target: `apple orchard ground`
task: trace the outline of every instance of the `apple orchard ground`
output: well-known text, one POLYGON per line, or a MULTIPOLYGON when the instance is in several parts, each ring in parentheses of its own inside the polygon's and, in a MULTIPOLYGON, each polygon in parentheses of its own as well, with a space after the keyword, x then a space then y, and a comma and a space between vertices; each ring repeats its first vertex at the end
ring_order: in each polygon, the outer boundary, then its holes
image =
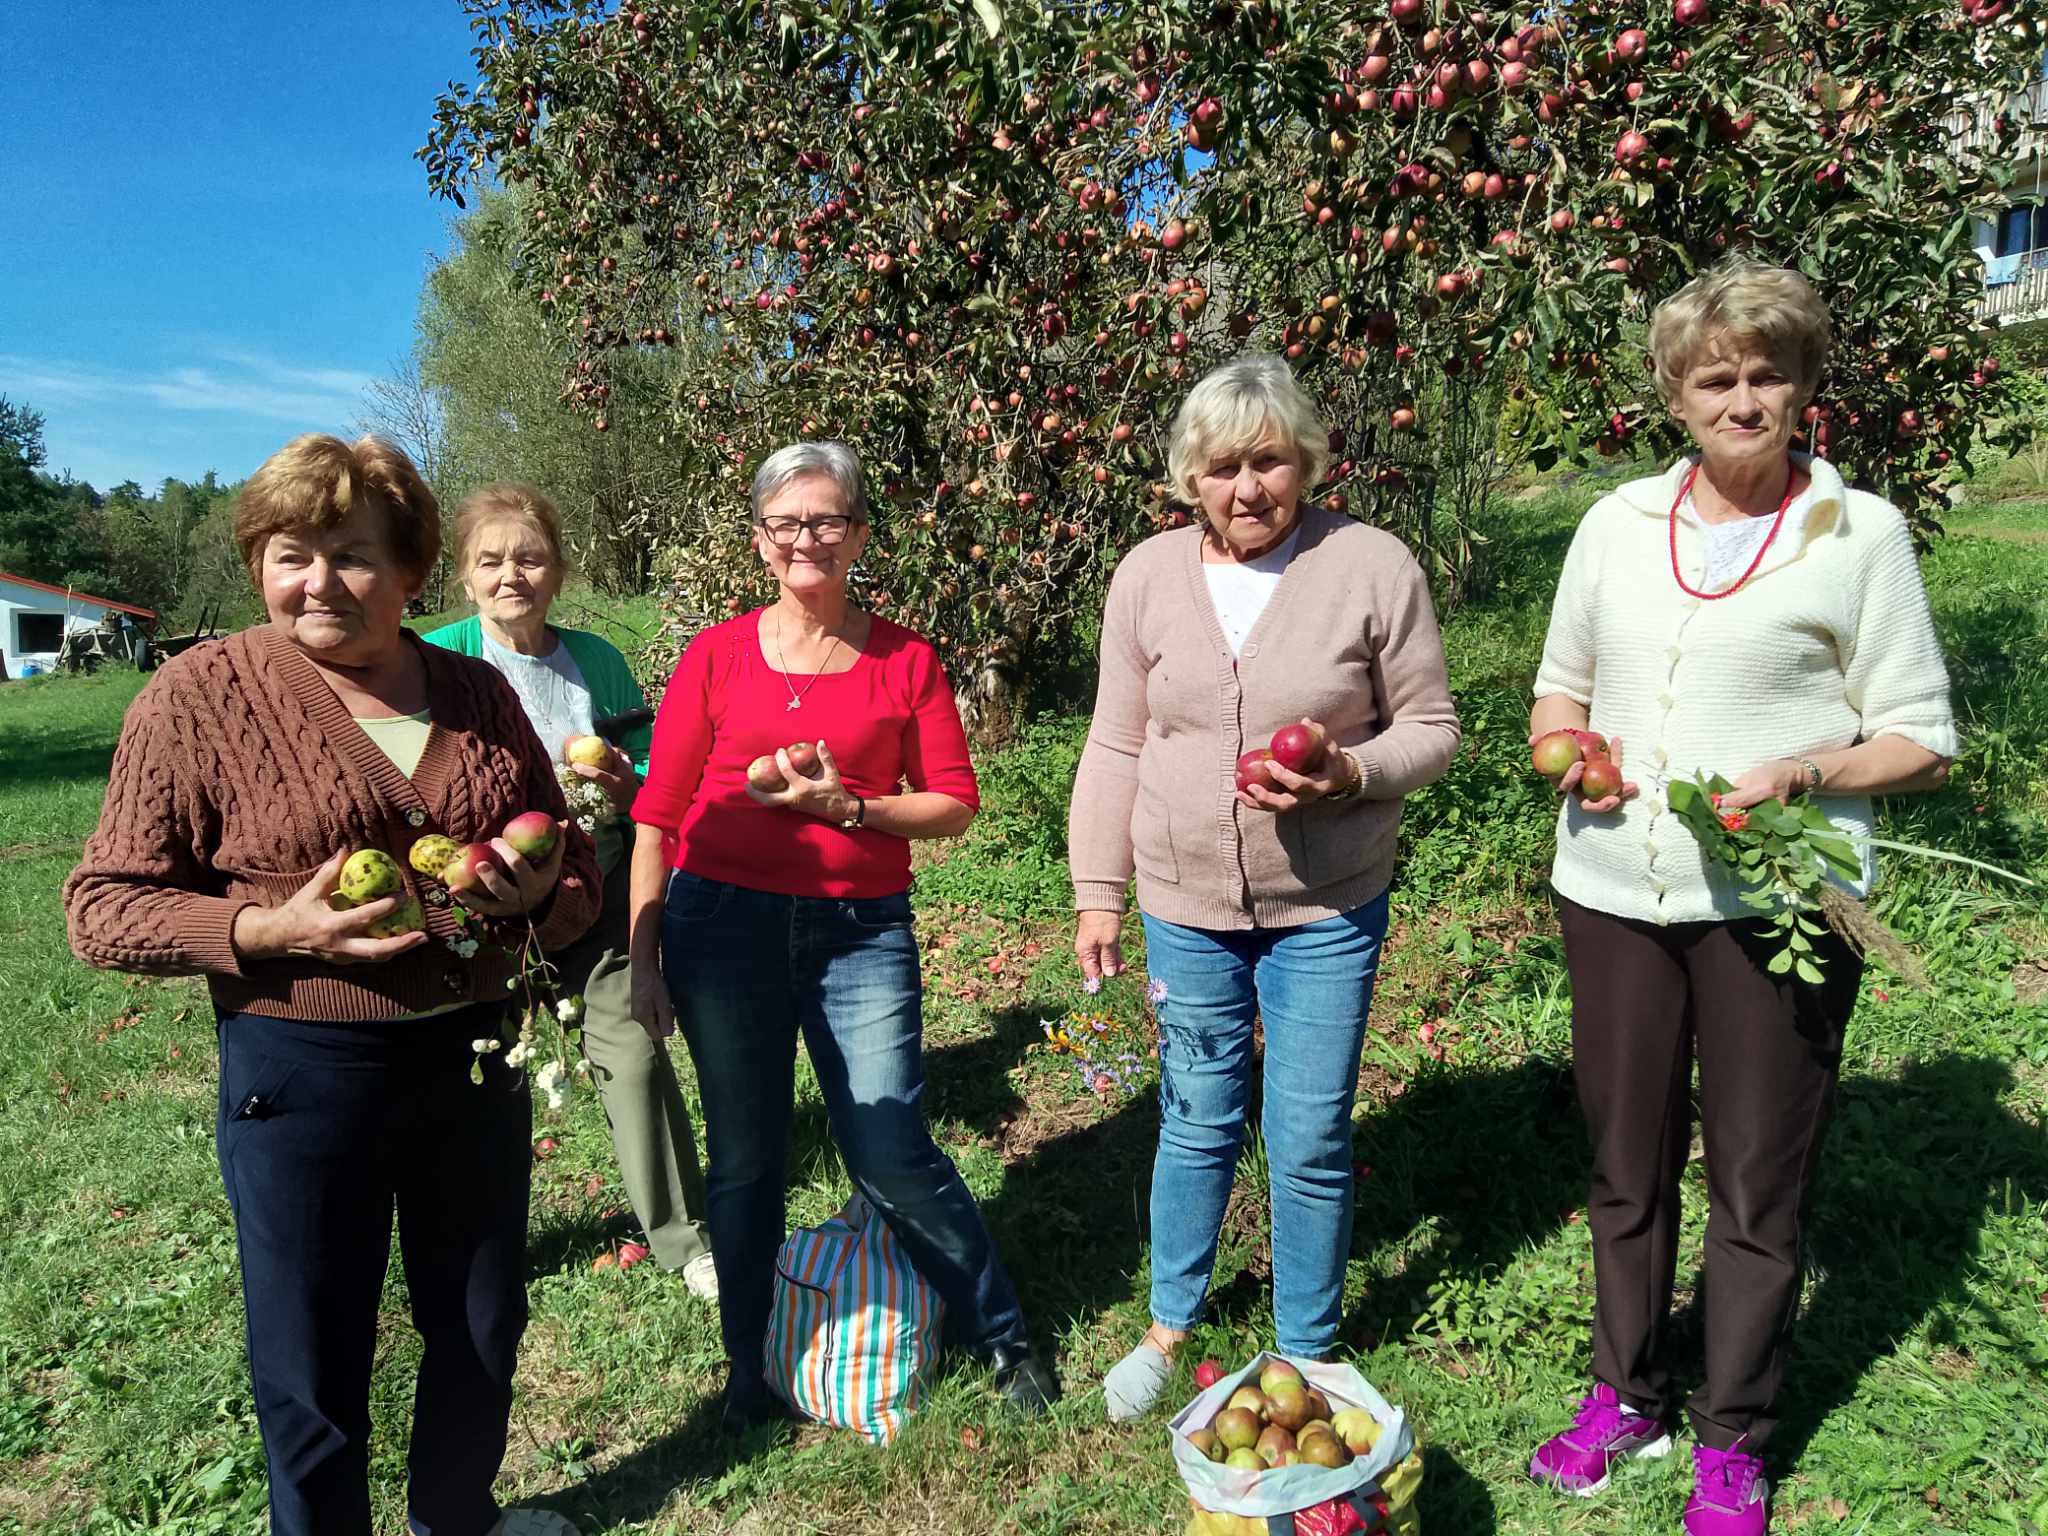
MULTIPOLYGON (((822 1429, 721 1442, 705 1405, 720 1365, 714 1313, 653 1265, 594 1274, 591 1262, 629 1231, 601 1116, 591 1094, 536 1128, 558 1144, 534 1169, 532 1315, 502 1493, 570 1513, 588 1532, 1178 1533, 1186 1513, 1158 1419, 1110 1427, 1095 1382, 1144 1325, 1144 1200, 1157 1116, 1148 1094, 1099 1101, 1045 1045, 1040 1023, 1088 1003, 1133 1029, 1141 1013, 1135 982, 1084 1001, 1068 961, 1058 818, 1084 722, 1052 719, 982 765, 992 807, 965 841, 924 864, 919 883, 933 1127, 984 1204, 1070 1397, 1046 1422, 1007 1421, 980 1369, 953 1369, 903 1440, 885 1452, 822 1429)), ((1551 827, 1545 791, 1526 771, 1526 690, 1563 541, 1595 488, 1581 484, 1520 506, 1500 588, 1447 626, 1467 744, 1447 780, 1410 803, 1393 935, 1366 1062, 1344 1347, 1371 1380, 1415 1417, 1427 1455, 1424 1516, 1432 1536, 1494 1531, 1644 1533, 1676 1530, 1688 1458, 1629 1468, 1602 1500, 1553 1502, 1521 1475, 1531 1446, 1562 1423, 1587 1370, 1591 1256, 1581 1210, 1586 1150, 1568 1075, 1567 990, 1540 879, 1551 827)), ((0 690, 0 1040, 0 1536, 30 1531, 225 1533, 262 1530, 262 1464, 243 1366, 233 1237, 212 1154, 215 1049, 202 988, 86 972, 66 952, 57 891, 95 817, 121 712, 140 680, 114 675, 0 690)), ((2048 1078, 2048 922, 2010 889, 1935 865, 1890 863, 1882 914, 1925 955, 1936 986, 1915 996, 1874 970, 1859 1011, 1811 1229, 1812 1274, 1777 1450, 1794 1469, 1776 1499, 1781 1531, 2031 1531, 2048 1526, 2048 1159, 2040 1115, 2048 1078)), ((2048 520, 2041 505, 1965 510, 1927 564, 1969 745, 1948 790, 1891 807, 1891 832, 2048 875, 2048 520)), ((1226 1225, 1213 1307, 1170 1397, 1185 1400, 1202 1356, 1238 1362, 1270 1335, 1263 1158, 1251 1145, 1226 1225)), ((417 1349, 394 1266, 379 1340, 374 1475, 380 1530, 401 1528, 403 1439, 417 1349)), ((823 1218, 846 1189, 806 1074, 790 1192, 793 1220, 823 1218)), ((1697 1366, 1700 1333, 1690 1301, 1705 1201, 1699 1163, 1690 1166, 1677 1354, 1697 1366)))

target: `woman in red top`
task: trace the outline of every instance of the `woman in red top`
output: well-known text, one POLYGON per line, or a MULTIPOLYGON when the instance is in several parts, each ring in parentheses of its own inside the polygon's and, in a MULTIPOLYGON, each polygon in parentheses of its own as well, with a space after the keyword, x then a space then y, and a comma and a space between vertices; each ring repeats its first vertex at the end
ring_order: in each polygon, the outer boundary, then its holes
POLYGON ((657 714, 647 779, 634 804, 631 949, 635 1016, 661 1034, 680 1023, 699 1078, 709 1151, 707 1208, 730 1372, 723 1414, 734 1427, 781 1411, 764 1381, 763 1352, 777 1251, 785 1235, 784 1176, 793 1113, 795 1040, 801 1030, 850 1179, 883 1216, 944 1302, 948 1337, 992 1361, 998 1387, 1015 1406, 1036 1412, 1058 1397, 1056 1378, 1030 1349, 1020 1304, 977 1207, 952 1163, 932 1142, 922 1112, 921 988, 910 898, 910 840, 959 835, 978 809, 978 793, 959 716, 936 652, 922 637, 850 605, 846 581, 870 531, 858 459, 843 443, 786 446, 765 460, 751 486, 754 547, 782 590, 774 604, 699 633, 681 658, 657 714), (749 766, 765 755, 774 765, 769 788, 749 781, 749 766), (815 743, 816 764, 788 752, 797 742, 815 743))

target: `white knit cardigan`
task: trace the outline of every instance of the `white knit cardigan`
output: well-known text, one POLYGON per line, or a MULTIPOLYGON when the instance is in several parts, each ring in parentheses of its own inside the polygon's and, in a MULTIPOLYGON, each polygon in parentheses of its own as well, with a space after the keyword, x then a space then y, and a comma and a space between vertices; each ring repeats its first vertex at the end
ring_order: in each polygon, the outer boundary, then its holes
MULTIPOLYGON (((1618 813, 1588 815, 1571 796, 1561 808, 1552 882, 1562 896, 1603 913, 1660 923, 1720 920, 1754 916, 1721 866, 1709 862, 1664 799, 1667 783, 1706 771, 1734 780, 1763 760, 1838 750, 1891 732, 1948 758, 1958 750, 1947 675, 1909 531, 1899 511, 1875 495, 1849 489, 1828 462, 1794 455, 1813 483, 1749 582, 1725 599, 1688 597, 1673 578, 1667 520, 1693 459, 1606 495, 1583 518, 1567 556, 1534 689, 1537 697, 1562 694, 1588 707, 1592 730, 1623 739, 1624 774, 1642 788, 1618 813)), ((1701 589, 1706 556, 1704 532, 1688 507, 1678 515, 1677 558, 1689 584, 1701 589)), ((1874 808, 1868 795, 1822 796, 1818 803, 1852 837, 1871 835, 1874 808)), ((1867 894, 1876 869, 1867 847, 1857 894, 1867 894)))

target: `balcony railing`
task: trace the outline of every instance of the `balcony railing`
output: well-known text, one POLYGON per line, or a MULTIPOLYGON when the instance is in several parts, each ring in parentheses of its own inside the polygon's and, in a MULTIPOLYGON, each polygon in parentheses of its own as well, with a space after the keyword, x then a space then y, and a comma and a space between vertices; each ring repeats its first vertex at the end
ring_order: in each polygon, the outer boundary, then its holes
POLYGON ((2048 318, 2048 251, 2032 252, 2023 260, 2015 280, 1987 287, 1979 304, 1978 313, 1981 320, 1996 320, 2005 325, 2015 325, 2048 318))
POLYGON ((1957 149, 1974 151, 1997 148, 1994 121, 2001 113, 2019 122, 2022 130, 2009 153, 2017 157, 2030 153, 2033 149, 2048 143, 2048 78, 2037 80, 2003 100, 1988 96, 1979 98, 1968 108, 1951 115, 1945 123, 1957 149))

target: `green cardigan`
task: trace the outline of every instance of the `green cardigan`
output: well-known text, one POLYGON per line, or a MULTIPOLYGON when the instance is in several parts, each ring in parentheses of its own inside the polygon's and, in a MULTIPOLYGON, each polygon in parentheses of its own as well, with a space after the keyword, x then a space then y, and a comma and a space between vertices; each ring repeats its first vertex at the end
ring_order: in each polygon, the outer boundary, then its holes
MULTIPOLYGON (((592 694, 593 714, 602 717, 645 706, 645 697, 621 653, 610 642, 592 633, 550 625, 550 629, 567 647, 592 694)), ((422 638, 432 644, 473 658, 482 656, 481 618, 474 616, 426 633, 422 638)), ((624 734, 618 743, 644 777, 652 736, 651 722, 624 734)))
MULTIPOLYGON (((621 653, 612 644, 595 634, 556 626, 548 626, 567 647, 592 694, 593 714, 600 717, 645 706, 645 697, 621 653)), ((471 657, 481 657, 481 618, 475 615, 421 636, 428 643, 471 657)), ((628 851, 623 817, 599 823, 594 837, 601 872, 608 877, 628 851)), ((623 734, 617 745, 631 757, 636 771, 645 779, 652 736, 651 722, 623 734)))

